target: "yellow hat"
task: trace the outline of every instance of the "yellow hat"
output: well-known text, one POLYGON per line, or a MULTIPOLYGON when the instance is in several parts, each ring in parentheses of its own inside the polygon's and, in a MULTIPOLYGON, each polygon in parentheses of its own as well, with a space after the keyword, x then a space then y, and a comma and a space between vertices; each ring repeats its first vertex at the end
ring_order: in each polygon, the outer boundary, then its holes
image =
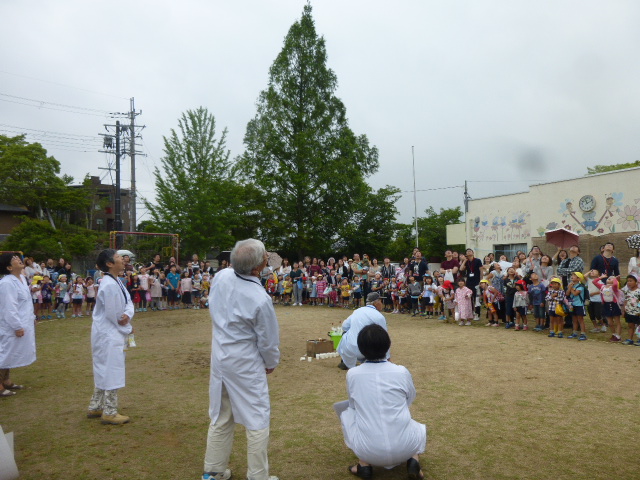
POLYGON ((479 282, 481 283, 485 283, 489 284, 489 281, 485 279, 483 279, 479 282))
POLYGON ((562 285, 562 280, 560 278, 556 277, 555 277, 550 280, 550 283, 554 283, 554 282, 559 284, 562 285))
POLYGON ((585 279, 584 275, 580 272, 573 272, 579 279, 581 283, 585 283, 585 279))

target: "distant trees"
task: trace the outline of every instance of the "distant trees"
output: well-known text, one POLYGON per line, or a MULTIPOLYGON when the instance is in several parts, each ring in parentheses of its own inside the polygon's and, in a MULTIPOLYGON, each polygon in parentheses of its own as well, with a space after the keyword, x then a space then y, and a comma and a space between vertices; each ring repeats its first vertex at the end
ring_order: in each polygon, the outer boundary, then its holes
POLYGON ((640 160, 635 160, 637 161, 626 163, 615 164, 609 165, 596 165, 593 167, 587 167, 587 174, 590 175, 612 171, 636 167, 640 167, 640 160))
POLYGON ((164 138, 164 155, 161 160, 162 168, 156 167, 154 173, 156 202, 144 201, 151 215, 151 221, 163 232, 180 234, 182 241, 182 251, 203 254, 214 248, 227 248, 234 243, 233 229, 244 226, 243 213, 252 206, 246 201, 245 188, 233 180, 230 156, 226 146, 226 128, 217 137, 215 117, 204 107, 183 112, 178 122, 178 128, 164 138))
POLYGON ((88 209, 91 202, 91 196, 86 188, 70 188, 73 177, 66 175, 60 176, 60 162, 53 157, 47 155, 47 151, 38 143, 28 143, 23 135, 12 137, 0 135, 0 170, 2 174, 2 182, 0 182, 0 202, 13 205, 24 206, 37 218, 47 218, 54 230, 57 224, 68 220, 68 216, 71 211, 88 209))

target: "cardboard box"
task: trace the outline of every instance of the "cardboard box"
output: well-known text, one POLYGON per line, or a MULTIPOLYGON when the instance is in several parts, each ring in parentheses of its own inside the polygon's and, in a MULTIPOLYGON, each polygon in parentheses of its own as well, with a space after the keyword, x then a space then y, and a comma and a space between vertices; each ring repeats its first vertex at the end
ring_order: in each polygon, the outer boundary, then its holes
POLYGON ((334 351, 333 342, 329 340, 323 339, 317 340, 307 340, 307 356, 315 358, 317 353, 329 353, 334 351))

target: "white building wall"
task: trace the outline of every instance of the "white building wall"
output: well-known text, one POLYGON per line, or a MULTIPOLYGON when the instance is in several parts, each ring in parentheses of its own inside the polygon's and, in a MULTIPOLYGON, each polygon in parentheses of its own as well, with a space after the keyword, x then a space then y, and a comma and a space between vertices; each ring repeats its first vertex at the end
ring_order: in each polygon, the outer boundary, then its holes
POLYGON ((529 249, 532 245, 532 237, 543 237, 545 231, 560 228, 568 228, 581 235, 601 236, 624 232, 635 233, 640 230, 640 167, 531 186, 529 192, 470 200, 466 217, 466 230, 467 246, 476 250, 476 256, 482 258, 486 253, 495 251, 495 245, 516 244, 526 244, 529 249), (585 196, 592 196, 595 201, 595 208, 587 204, 585 196), (585 201, 581 206, 580 202, 584 197, 585 201))

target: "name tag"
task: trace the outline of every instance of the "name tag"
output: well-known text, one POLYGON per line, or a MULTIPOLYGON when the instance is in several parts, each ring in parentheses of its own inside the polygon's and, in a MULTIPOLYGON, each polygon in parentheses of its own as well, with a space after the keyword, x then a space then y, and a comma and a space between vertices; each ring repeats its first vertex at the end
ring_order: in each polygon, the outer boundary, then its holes
POLYGON ((475 274, 473 273, 469 273, 468 277, 471 278, 475 276, 475 274))

